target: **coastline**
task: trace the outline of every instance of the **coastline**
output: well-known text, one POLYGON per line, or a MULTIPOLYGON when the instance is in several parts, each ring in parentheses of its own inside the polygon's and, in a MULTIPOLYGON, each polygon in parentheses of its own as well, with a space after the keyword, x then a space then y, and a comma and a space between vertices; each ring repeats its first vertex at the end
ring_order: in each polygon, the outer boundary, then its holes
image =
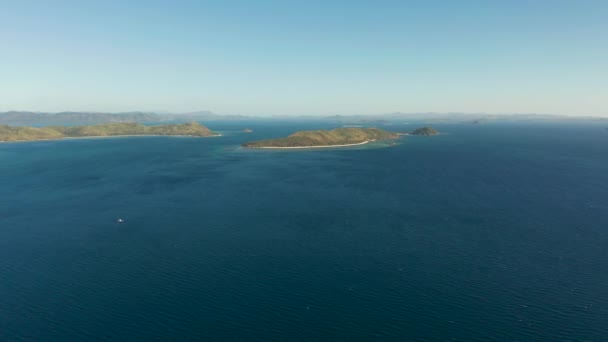
POLYGON ((369 140, 359 143, 348 144, 332 145, 327 145, 309 146, 305 146, 283 147, 273 147, 269 146, 259 147, 246 147, 244 148, 259 149, 305 149, 322 148, 343 147, 362 145, 373 141, 375 140, 369 140))
POLYGON ((181 137, 204 138, 219 137, 223 134, 218 134, 206 136, 186 135, 173 135, 151 134, 137 134, 133 135, 119 135, 97 136, 70 137, 65 137, 45 139, 25 140, 16 140, 6 141, 0 140, 0 143, 23 143, 27 142, 48 141, 54 141, 74 139, 97 139, 110 138, 133 137, 181 137))

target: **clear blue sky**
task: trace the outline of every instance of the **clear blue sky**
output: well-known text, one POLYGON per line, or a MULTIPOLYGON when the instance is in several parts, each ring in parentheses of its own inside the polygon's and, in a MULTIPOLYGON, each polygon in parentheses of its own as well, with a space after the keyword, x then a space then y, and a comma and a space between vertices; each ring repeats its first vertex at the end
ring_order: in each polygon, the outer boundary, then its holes
POLYGON ((395 112, 459 111, 501 113, 528 112, 582 115, 608 115, 608 0, 516 0, 324 1, 255 0, 181 1, 58 1, 0 0, 0 110, 62 111, 67 110, 116 111, 146 110, 180 112, 208 109, 219 113, 271 115, 278 114, 360 114, 395 112))

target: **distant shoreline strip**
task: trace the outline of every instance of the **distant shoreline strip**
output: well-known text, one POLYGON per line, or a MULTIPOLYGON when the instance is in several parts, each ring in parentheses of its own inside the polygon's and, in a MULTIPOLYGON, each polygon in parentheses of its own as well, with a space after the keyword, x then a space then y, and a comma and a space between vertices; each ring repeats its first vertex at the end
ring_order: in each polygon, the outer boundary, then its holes
POLYGON ((306 146, 284 147, 273 147, 269 146, 261 147, 248 147, 246 148, 265 149, 301 149, 322 148, 343 147, 344 147, 360 145, 366 144, 370 142, 370 140, 359 143, 348 144, 332 145, 328 145, 306 146))
POLYGON ((202 138, 219 137, 224 135, 218 134, 206 136, 188 135, 173 135, 151 134, 136 134, 134 135, 119 135, 97 136, 70 137, 51 138, 47 139, 21 140, 0 140, 0 143, 12 143, 25 142, 48 141, 52 141, 82 139, 112 138, 129 137, 183 137, 202 138))

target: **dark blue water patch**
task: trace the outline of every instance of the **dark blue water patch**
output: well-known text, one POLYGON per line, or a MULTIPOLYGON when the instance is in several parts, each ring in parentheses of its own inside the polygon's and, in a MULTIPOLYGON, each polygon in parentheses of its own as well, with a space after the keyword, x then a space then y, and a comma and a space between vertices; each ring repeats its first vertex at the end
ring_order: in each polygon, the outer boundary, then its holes
MULTIPOLYGON (((281 136, 302 128, 300 123, 246 123, 255 133, 239 133, 239 124, 216 122, 209 127, 232 132, 222 137, 205 139, 154 137, 73 140, 0 145, 0 337, 7 340, 167 340, 184 339, 282 341, 391 340, 485 341, 490 340, 565 340, 600 341, 608 339, 605 322, 608 315, 608 232, 608 135, 599 126, 554 124, 436 125, 445 134, 433 137, 404 137, 397 146, 374 149, 339 149, 262 153, 238 148, 244 141, 281 136)), ((325 123, 308 123, 306 129, 333 128, 325 123)), ((411 125, 391 125, 390 130, 400 131, 411 125)))

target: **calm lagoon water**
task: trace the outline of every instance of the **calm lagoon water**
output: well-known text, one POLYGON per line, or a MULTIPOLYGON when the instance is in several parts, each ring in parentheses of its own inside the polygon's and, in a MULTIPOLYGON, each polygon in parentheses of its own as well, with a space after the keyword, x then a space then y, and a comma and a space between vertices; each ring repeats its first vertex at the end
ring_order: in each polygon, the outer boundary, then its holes
MULTIPOLYGON (((436 125, 445 135, 433 137, 404 137, 397 146, 382 149, 375 146, 309 151, 250 151, 238 146, 248 140, 281 136, 303 128, 330 127, 325 123, 253 122, 241 123, 211 122, 207 125, 226 134, 217 139, 150 137, 71 140, 0 144, 0 340, 16 341, 123 340, 294 341, 430 340, 445 341, 608 341, 608 131, 603 126, 586 124, 532 124, 436 125), (255 133, 240 133, 245 126, 255 129, 255 133)), ((383 126, 394 131, 413 129, 412 125, 383 126)))

